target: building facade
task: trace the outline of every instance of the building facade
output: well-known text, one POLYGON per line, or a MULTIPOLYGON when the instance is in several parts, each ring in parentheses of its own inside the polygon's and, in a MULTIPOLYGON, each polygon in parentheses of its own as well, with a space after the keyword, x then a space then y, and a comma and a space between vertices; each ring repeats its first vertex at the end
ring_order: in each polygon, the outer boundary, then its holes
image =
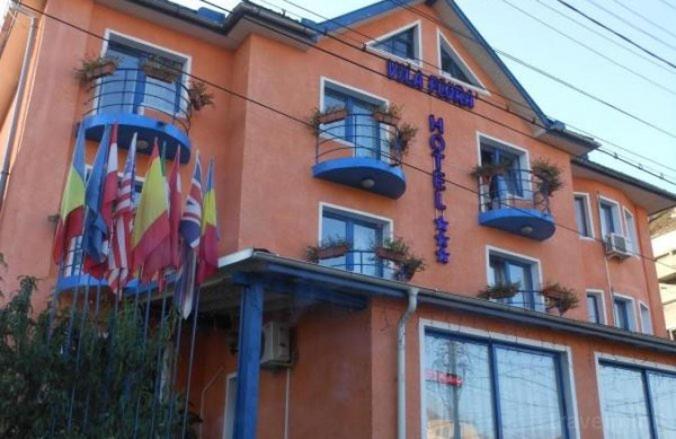
POLYGON ((653 217, 650 223, 650 228, 652 239, 652 246, 656 262, 656 268, 659 282, 661 298, 664 310, 665 320, 666 325, 669 336, 672 340, 676 340, 676 214, 673 208, 653 217))
MULTIPOLYGON (((201 437, 370 438, 671 438, 676 427, 676 346, 668 339, 648 228, 648 216, 675 205, 676 196, 586 159, 599 144, 545 115, 453 1, 380 2, 326 22, 298 21, 251 3, 241 3, 230 13, 205 9, 193 11, 162 0, 52 0, 24 4, 11 36, 0 61, 11 65, 20 79, 11 83, 0 132, 6 165, 0 221, 0 249, 9 265, 7 280, 25 272, 43 279, 37 306, 45 306, 53 291, 70 292, 84 280, 76 274, 78 242, 64 268, 54 266, 50 257, 55 221, 77 129, 82 126, 87 138, 87 163, 91 164, 105 125, 119 123, 121 164, 135 132, 142 154, 156 137, 165 145, 166 158, 192 164, 197 151, 215 159, 220 233, 220 272, 203 290, 199 310, 202 321, 196 339, 189 400, 202 419, 201 437), (118 68, 111 74, 86 83, 74 76, 83 59, 115 57, 118 68), (203 81, 213 94, 214 105, 195 112, 188 91, 193 80, 203 81), (162 81, 145 69, 149 60, 160 60, 180 73, 162 81), (385 253, 394 243, 406 242, 409 258, 403 261, 385 253), (559 174, 560 188, 549 187, 545 170, 559 174), (556 307, 573 292, 577 307, 556 307), (557 285, 569 295, 546 296, 557 285)), ((147 165, 148 155, 138 154, 139 176, 147 165)), ((185 188, 193 166, 182 166, 185 188)))

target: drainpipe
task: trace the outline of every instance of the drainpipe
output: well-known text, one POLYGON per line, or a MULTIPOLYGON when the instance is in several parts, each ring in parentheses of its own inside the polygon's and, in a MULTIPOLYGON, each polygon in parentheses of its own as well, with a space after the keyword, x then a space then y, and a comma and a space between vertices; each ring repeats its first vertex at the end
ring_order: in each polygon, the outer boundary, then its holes
POLYGON ((6 149, 0 174, 0 210, 2 209, 9 175, 9 169, 13 154, 13 150, 17 133, 19 119, 21 112, 21 106, 24 96, 26 79, 35 40, 37 24, 37 20, 35 16, 24 12, 30 19, 30 28, 21 68, 20 75, 15 98, 12 120, 8 137, 6 149))
POLYGON ((406 439, 406 360, 406 344, 405 340, 406 332, 406 325, 412 314, 416 311, 419 288, 412 287, 408 291, 408 306, 401 318, 398 324, 397 364, 397 384, 398 388, 397 397, 397 439, 406 439))

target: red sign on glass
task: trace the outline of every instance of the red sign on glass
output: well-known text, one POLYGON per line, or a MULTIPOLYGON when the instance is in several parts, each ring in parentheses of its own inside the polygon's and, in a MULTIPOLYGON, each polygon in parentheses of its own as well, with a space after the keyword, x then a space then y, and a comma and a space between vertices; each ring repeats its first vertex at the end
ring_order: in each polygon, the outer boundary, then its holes
POLYGON ((459 376, 454 374, 436 370, 431 369, 427 369, 425 373, 425 377, 426 381, 436 382, 441 384, 460 387, 463 383, 463 379, 459 376))

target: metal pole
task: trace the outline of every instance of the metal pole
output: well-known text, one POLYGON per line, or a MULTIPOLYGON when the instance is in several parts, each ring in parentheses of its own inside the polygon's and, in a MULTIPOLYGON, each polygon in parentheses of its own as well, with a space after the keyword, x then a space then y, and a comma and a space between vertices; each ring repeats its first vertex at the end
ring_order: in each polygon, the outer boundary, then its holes
POLYGON ((189 364, 188 368, 186 389, 185 406, 183 412, 181 439, 185 438, 185 434, 187 426, 187 421, 188 409, 191 385, 191 376, 194 357, 194 352, 196 331, 199 308, 200 295, 201 291, 201 287, 197 287, 195 295, 195 303, 193 311, 194 314, 193 319, 190 350, 189 364))
MULTIPOLYGON (((162 372, 161 374, 162 342, 158 343, 157 356, 157 368, 153 398, 153 401, 151 411, 151 423, 150 436, 154 436, 155 420, 155 411, 159 397, 161 384, 162 372)), ((160 318, 160 326, 159 333, 161 342, 163 336, 165 316, 166 302, 166 290, 163 294, 160 318)))

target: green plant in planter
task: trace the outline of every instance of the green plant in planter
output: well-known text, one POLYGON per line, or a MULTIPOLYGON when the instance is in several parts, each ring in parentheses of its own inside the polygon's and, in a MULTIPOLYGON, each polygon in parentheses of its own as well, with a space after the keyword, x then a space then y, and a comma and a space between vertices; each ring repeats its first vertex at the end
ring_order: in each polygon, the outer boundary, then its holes
POLYGON ((518 293, 520 285, 519 283, 499 283, 494 285, 490 285, 480 291, 478 295, 479 298, 488 299, 505 299, 513 297, 518 293))
POLYGON ((390 105, 388 106, 384 105, 379 107, 374 111, 373 116, 376 121, 390 125, 394 126, 399 124, 401 117, 401 107, 394 105, 390 105))
POLYGON ((399 264, 394 274, 394 278, 397 280, 406 282, 410 281, 417 272, 422 271, 426 268, 425 261, 421 258, 414 255, 410 255, 404 259, 404 261, 399 264))
POLYGON ((390 141, 390 149, 396 162, 400 162, 410 149, 410 145, 416 136, 418 131, 418 128, 408 123, 404 123, 398 127, 397 134, 390 141))
POLYGON ((151 56, 146 59, 142 65, 143 72, 149 77, 168 83, 172 83, 177 80, 181 73, 181 64, 158 56, 151 56))
POLYGON ((385 239, 383 243, 374 247, 374 251, 379 258, 392 261, 400 264, 404 262, 411 253, 410 248, 406 242, 402 238, 396 237, 393 239, 385 239))
POLYGON ((542 290, 542 294, 545 298, 547 302, 547 308, 550 309, 557 308, 561 315, 569 310, 578 306, 579 304, 579 298, 575 290, 563 286, 558 283, 553 283, 551 284, 547 284, 542 290))
POLYGON ((534 177, 535 188, 535 192, 539 193, 545 197, 549 197, 563 186, 563 182, 561 178, 561 170, 555 165, 545 159, 538 159, 533 161, 531 171, 534 177))
POLYGON ((81 67, 76 70, 76 74, 82 82, 89 82, 99 78, 111 75, 115 72, 119 64, 119 60, 114 57, 102 57, 92 57, 86 58, 81 61, 81 67))
POLYGON ((348 252, 350 248, 350 244, 344 238, 332 238, 334 237, 325 239, 317 246, 307 246, 305 254, 305 258, 307 261, 317 263, 322 260, 342 256, 348 252))
POLYGON ((509 164, 496 164, 488 163, 484 164, 476 165, 473 169, 470 175, 475 178, 490 178, 501 175, 505 175, 510 168, 509 164))
POLYGON ((214 95, 208 91, 208 89, 205 83, 201 81, 192 80, 190 84, 190 88, 188 89, 188 93, 191 105, 194 110, 199 111, 204 107, 208 105, 213 105, 213 101, 214 95))
POLYGON ((343 120, 347 117, 347 109, 343 106, 330 106, 323 110, 324 111, 315 108, 313 113, 309 121, 315 135, 319 135, 321 131, 320 127, 322 125, 338 121, 343 120))

